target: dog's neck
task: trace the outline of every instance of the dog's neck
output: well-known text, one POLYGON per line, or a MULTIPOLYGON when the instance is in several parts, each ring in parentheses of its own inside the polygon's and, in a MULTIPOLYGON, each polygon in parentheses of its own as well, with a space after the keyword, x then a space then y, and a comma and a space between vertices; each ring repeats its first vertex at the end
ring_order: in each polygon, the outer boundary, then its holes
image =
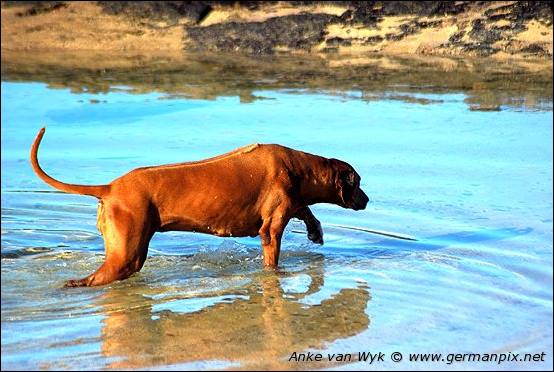
POLYGON ((340 200, 337 191, 335 183, 336 174, 332 165, 332 160, 323 157, 312 155, 314 157, 313 161, 309 162, 310 166, 309 168, 305 168, 300 177, 300 196, 307 205, 318 203, 330 203, 337 204, 340 200))

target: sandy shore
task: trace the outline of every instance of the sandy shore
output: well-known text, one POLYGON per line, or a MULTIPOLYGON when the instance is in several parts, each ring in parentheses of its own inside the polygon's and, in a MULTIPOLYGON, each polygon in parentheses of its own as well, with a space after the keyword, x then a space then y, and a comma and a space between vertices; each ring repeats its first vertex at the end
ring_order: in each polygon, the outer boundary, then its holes
POLYGON ((22 15, 29 7, 23 6, 3 7, 1 11, 2 34, 1 38, 2 50, 36 50, 45 49, 124 51, 149 51, 153 52, 166 51, 181 51, 183 32, 182 27, 177 26, 166 28, 155 29, 143 26, 138 23, 130 21, 124 17, 106 14, 99 5, 94 2, 69 2, 66 6, 36 15, 22 15))
POLYGON ((552 9, 541 2, 429 2, 413 2, 410 8, 400 2, 372 2, 357 4, 353 2, 336 2, 293 5, 288 2, 255 3, 248 5, 232 5, 215 2, 197 2, 192 5, 177 7, 162 1, 154 8, 146 2, 90 2, 46 2, 42 5, 23 5, 16 2, 3 2, 1 11, 2 31, 2 51, 67 50, 113 51, 152 53, 180 53, 184 50, 238 52, 250 54, 299 53, 353 55, 386 54, 409 54, 451 56, 489 56, 499 58, 532 58, 552 59, 552 9))

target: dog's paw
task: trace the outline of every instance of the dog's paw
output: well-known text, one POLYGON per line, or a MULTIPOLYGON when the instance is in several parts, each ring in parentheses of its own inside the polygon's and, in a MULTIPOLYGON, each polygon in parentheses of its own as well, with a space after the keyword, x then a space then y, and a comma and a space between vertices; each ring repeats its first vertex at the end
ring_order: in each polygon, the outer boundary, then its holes
POLYGON ((323 232, 320 223, 318 223, 316 227, 313 228, 308 230, 308 239, 313 242, 317 244, 323 245, 324 241, 323 240, 323 232))

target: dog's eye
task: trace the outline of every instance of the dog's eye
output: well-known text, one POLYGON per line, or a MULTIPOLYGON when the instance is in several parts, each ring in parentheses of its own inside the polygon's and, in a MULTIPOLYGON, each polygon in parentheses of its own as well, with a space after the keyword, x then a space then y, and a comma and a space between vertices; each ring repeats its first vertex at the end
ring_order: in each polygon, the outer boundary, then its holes
POLYGON ((355 175, 352 173, 350 173, 347 181, 350 186, 354 186, 355 180, 355 175))
POLYGON ((355 176, 353 172, 345 172, 343 176, 343 179, 348 185, 353 186, 354 186, 355 180, 355 176))

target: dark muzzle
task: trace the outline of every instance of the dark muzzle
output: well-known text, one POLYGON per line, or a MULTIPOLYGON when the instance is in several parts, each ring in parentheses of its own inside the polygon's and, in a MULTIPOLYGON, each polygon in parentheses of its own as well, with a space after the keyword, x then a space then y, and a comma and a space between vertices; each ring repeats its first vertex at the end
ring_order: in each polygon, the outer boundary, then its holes
POLYGON ((361 210, 365 209, 369 200, 368 196, 360 189, 358 188, 354 194, 353 197, 353 202, 352 209, 357 210, 361 210))

